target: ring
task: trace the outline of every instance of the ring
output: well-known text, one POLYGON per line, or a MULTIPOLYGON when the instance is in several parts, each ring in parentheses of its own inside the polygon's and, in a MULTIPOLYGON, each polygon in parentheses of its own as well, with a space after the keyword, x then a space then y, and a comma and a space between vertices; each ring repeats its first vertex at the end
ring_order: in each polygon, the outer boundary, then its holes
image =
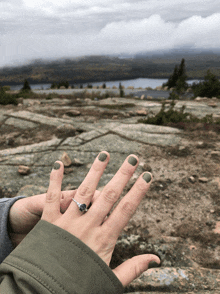
POLYGON ((77 205, 80 211, 84 212, 85 211, 86 212, 88 210, 86 204, 82 204, 78 202, 73 198, 72 199, 77 205))

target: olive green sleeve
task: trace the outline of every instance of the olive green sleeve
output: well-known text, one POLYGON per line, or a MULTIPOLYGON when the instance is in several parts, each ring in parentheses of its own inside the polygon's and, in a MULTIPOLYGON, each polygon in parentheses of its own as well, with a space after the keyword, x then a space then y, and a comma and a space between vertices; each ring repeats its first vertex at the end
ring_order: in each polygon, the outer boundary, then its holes
POLYGON ((26 237, 3 262, 0 266, 0 294, 36 293, 45 294, 51 293, 68 294, 78 293, 76 294, 98 294, 103 293, 108 294, 118 294, 123 293, 123 287, 121 283, 111 270, 97 254, 93 252, 90 248, 74 236, 62 229, 45 221, 41 220, 26 237))

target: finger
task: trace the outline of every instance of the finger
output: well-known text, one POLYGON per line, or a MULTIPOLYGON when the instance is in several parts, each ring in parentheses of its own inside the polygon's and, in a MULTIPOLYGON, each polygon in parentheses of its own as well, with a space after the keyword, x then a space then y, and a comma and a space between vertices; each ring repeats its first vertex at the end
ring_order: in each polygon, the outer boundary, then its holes
POLYGON ((88 213, 88 215, 92 215, 96 224, 101 224, 112 208, 113 206, 119 198, 124 188, 130 179, 138 165, 138 157, 132 154, 128 156, 118 171, 108 184, 105 186, 97 200, 93 204, 90 209, 88 213))
POLYGON ((124 262, 113 270, 114 273, 118 278, 121 282, 124 287, 125 287, 135 279, 138 277, 145 271, 149 268, 149 264, 156 262, 156 265, 153 267, 161 265, 160 264, 160 260, 158 256, 150 254, 144 254, 146 255, 142 255, 136 256, 124 262))
POLYGON ((103 230, 106 230, 110 232, 113 237, 117 240, 118 237, 123 228, 124 228, 132 216, 135 212, 138 206, 148 190, 152 181, 152 176, 150 173, 146 172, 141 175, 128 193, 127 193, 114 210, 103 225, 103 230))
MULTIPOLYGON (((76 195, 75 193, 74 199, 78 202, 82 204, 86 204, 87 208, 90 203, 91 202, 97 187, 99 181, 109 161, 110 156, 108 152, 104 151, 102 151, 96 158, 89 171, 86 177, 82 183, 77 190, 76 195)), ((82 213, 79 209, 76 203, 72 201, 67 211, 66 210, 66 215, 68 218, 71 214, 71 219, 74 215, 76 217, 82 215, 82 213)))
POLYGON ((61 213, 64 213, 72 202, 72 198, 74 198, 76 194, 77 190, 71 190, 69 191, 65 191, 61 192, 60 209, 61 213))
POLYGON ((43 219, 49 222, 52 222, 57 219, 57 218, 60 214, 60 208, 61 192, 61 188, 63 176, 64 168, 63 163, 60 161, 56 161, 54 165, 53 169, 50 175, 50 181, 48 190, 46 194, 46 199, 44 208, 42 218, 43 219))

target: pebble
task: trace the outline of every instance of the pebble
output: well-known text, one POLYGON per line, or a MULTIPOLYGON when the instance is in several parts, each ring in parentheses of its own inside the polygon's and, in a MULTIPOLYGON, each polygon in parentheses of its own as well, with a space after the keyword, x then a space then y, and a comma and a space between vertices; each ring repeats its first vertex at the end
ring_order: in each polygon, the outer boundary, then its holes
POLYGON ((203 183, 207 183, 209 181, 208 178, 204 177, 200 177, 202 178, 199 178, 199 182, 203 183))
POLYGON ((30 168, 28 166, 20 165, 18 169, 18 173, 20 173, 22 175, 28 175, 30 172, 30 168))
POLYGON ((64 152, 61 158, 62 163, 63 161, 64 167, 69 167, 72 163, 71 159, 70 158, 66 152, 64 152))
POLYGON ((76 158, 74 158, 72 164, 75 166, 80 166, 84 165, 84 163, 78 159, 76 158))
POLYGON ((77 110, 68 110, 70 111, 66 112, 67 115, 72 117, 81 115, 81 112, 77 110))
POLYGON ((210 155, 212 155, 210 156, 216 158, 219 157, 220 159, 220 151, 212 151, 210 155))
POLYGON ((191 183, 195 183, 196 181, 196 180, 192 175, 191 177, 190 175, 189 180, 191 183))

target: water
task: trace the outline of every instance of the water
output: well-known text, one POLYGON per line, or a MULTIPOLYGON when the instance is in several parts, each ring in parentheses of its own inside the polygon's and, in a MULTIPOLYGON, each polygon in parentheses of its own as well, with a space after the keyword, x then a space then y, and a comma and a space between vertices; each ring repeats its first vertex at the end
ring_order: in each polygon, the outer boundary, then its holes
MULTIPOLYGON (((144 78, 140 78, 136 79, 112 81, 106 81, 100 82, 88 83, 94 86, 99 86, 104 84, 105 82, 106 86, 111 88, 114 86, 119 87, 119 83, 120 84, 126 88, 130 86, 134 86, 132 87, 137 88, 143 87, 142 88, 150 87, 154 90, 157 86, 161 86, 164 83, 166 83, 168 79, 159 79, 144 78)), ((51 85, 51 83, 46 83, 48 84, 41 83, 43 84, 30 84, 31 88, 31 89, 35 90, 38 89, 43 90, 50 89, 51 85)), ((23 86, 23 84, 19 84, 21 85, 17 85, 11 86, 11 90, 20 90, 23 86)), ((191 84, 194 82, 199 82, 199 80, 189 80, 188 83, 191 84)), ((85 87, 89 84, 84 82, 83 87, 85 87)), ((80 86, 79 84, 76 86, 80 86)))

